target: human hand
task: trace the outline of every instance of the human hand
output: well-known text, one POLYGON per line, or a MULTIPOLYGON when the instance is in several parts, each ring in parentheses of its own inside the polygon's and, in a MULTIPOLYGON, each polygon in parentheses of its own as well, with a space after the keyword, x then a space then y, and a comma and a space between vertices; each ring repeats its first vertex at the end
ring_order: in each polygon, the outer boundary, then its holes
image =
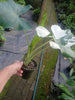
POLYGON ((14 63, 10 65, 5 67, 4 69, 0 70, 0 94, 3 89, 5 85, 12 75, 16 74, 20 76, 22 76, 23 70, 22 72, 21 68, 23 64, 23 62, 17 61, 14 62, 14 63))
POLYGON ((21 70, 21 68, 23 64, 23 62, 17 61, 15 61, 15 62, 7 67, 9 70, 9 74, 11 74, 11 76, 15 74, 20 75, 18 76, 22 76, 23 70, 21 70))

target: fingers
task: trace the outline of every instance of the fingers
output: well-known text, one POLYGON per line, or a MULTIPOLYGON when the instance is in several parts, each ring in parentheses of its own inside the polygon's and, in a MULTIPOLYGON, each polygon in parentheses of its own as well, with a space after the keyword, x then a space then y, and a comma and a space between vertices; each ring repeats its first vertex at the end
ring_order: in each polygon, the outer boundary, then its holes
POLYGON ((23 64, 22 60, 21 62, 19 61, 18 61, 13 62, 17 65, 14 66, 16 66, 18 70, 20 70, 23 64))
POLYGON ((23 70, 19 70, 18 73, 23 73, 23 70))
POLYGON ((19 70, 16 74, 19 76, 22 76, 23 72, 23 70, 19 70))
POLYGON ((22 76, 23 70, 22 72, 21 68, 23 64, 23 62, 17 61, 14 62, 14 63, 8 66, 7 66, 9 70, 9 73, 11 73, 11 76, 15 74, 19 74, 17 75, 22 76), (12 69, 12 70, 11 71, 11 69, 12 69))
POLYGON ((15 75, 22 76, 22 74, 20 73, 18 73, 15 75))

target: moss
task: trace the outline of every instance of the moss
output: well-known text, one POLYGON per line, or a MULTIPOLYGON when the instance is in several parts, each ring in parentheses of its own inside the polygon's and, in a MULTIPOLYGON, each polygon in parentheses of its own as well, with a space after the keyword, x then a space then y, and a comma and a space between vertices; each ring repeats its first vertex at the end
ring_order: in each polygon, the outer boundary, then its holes
POLYGON ((7 82, 7 83, 4 88, 0 95, 0 99, 5 96, 7 91, 8 91, 8 88, 11 82, 12 78, 7 82))
POLYGON ((45 26, 46 21, 47 19, 47 15, 45 10, 44 12, 44 16, 42 18, 40 26, 41 24, 41 26, 45 26))
MULTIPOLYGON (((49 100, 49 87, 51 83, 52 78, 54 71, 57 59, 58 51, 59 50, 54 50, 50 48, 49 48, 44 51, 44 52, 42 64, 41 69, 40 76, 38 84, 36 93, 35 100, 49 100)), ((42 13, 39 19, 40 20, 39 23, 41 23, 42 26, 49 26, 48 28, 50 31, 50 27, 52 24, 57 23, 56 15, 53 2, 51 1, 53 0, 43 0, 47 3, 43 3, 44 5, 41 13, 42 13)))
POLYGON ((36 100, 45 100, 49 99, 49 86, 51 82, 52 77, 54 70, 57 58, 58 52, 57 50, 54 50, 50 48, 46 50, 43 56, 43 60, 41 68, 41 72, 39 81, 36 94, 35 99, 36 100))

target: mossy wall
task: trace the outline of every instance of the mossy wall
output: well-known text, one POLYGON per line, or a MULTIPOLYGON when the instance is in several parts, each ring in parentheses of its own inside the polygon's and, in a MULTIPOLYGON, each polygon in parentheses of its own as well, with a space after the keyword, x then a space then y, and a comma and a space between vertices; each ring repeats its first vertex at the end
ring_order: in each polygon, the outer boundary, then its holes
MULTIPOLYGON (((52 83, 52 79, 56 63, 58 54, 58 50, 53 49, 49 47, 50 48, 46 48, 48 49, 44 50, 43 54, 43 58, 41 68, 40 75, 37 88, 36 93, 35 100, 50 100, 50 91, 49 87, 51 87, 52 83)), ((49 31, 51 31, 51 25, 56 24, 57 24, 56 12, 55 11, 54 5, 52 1, 53 0, 44 0, 41 11, 40 18, 39 16, 38 24, 42 25, 48 28, 49 31)))
POLYGON ((57 19, 55 10, 54 3, 53 4, 52 0, 44 0, 43 2, 41 11, 40 16, 38 22, 38 24, 40 24, 42 19, 45 14, 47 15, 46 22, 45 21, 45 26, 48 26, 49 30, 51 26, 51 25, 56 24, 57 24, 57 19))

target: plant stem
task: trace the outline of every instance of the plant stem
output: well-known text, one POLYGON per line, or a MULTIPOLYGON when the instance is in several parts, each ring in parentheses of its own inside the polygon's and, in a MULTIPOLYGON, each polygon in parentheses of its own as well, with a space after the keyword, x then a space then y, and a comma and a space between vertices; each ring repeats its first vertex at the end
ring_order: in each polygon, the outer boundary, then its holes
MULTIPOLYGON (((32 56, 31 55, 31 59, 32 59, 43 50, 40 50, 39 52, 32 56)), ((50 46, 47 46, 44 50, 48 48, 50 46)))
POLYGON ((45 46, 48 42, 54 40, 52 39, 46 42, 45 43, 34 50, 33 51, 31 55, 32 55, 38 50, 42 47, 45 46))
POLYGON ((29 40, 27 34, 25 30, 24 30, 27 41, 28 47, 28 54, 27 52, 28 55, 26 56, 29 56, 30 52, 29 40))

